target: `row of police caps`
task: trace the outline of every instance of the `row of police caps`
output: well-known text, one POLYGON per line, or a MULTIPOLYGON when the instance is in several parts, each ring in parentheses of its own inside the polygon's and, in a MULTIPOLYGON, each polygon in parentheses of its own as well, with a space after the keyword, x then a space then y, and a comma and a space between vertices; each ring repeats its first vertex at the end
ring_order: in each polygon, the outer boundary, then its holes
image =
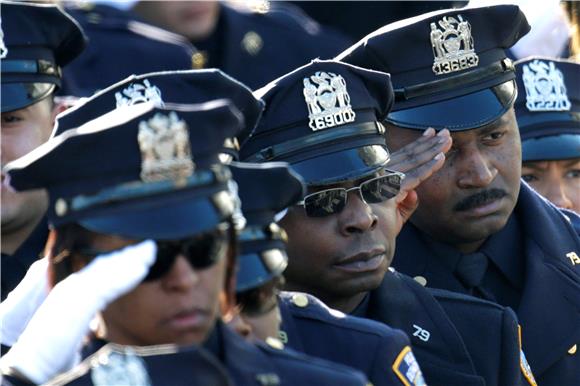
MULTIPOLYGON (((275 80, 254 92, 217 69, 162 72, 129 77, 99 92, 59 116, 51 140, 5 168, 11 188, 18 190, 47 188, 50 199, 48 218, 55 227, 73 221, 91 230, 134 238, 177 239, 208 230, 236 213, 236 193, 231 182, 232 169, 237 175, 244 214, 258 227, 271 223, 275 213, 297 202, 303 196, 304 184, 329 184, 370 175, 386 165, 390 157, 385 142, 385 122, 409 129, 423 130, 430 127, 460 131, 486 126, 515 106, 524 143, 560 158, 568 153, 577 157, 580 148, 578 63, 536 57, 512 65, 505 52, 531 29, 518 6, 501 5, 438 11, 393 23, 372 33, 331 61, 316 60, 275 80), (283 161, 292 165, 294 172, 282 164, 224 166, 224 156, 256 163, 283 161)), ((60 85, 60 68, 81 52, 86 41, 77 23, 56 6, 2 2, 2 113, 24 108, 51 95, 60 85)), ((262 238, 275 244, 284 238, 272 231, 262 238)))

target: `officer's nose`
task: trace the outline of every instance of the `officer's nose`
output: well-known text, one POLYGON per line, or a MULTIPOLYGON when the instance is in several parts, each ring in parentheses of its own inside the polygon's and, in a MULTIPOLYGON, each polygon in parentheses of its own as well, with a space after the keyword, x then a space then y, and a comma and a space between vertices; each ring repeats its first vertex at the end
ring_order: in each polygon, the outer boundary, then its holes
POLYGON ((184 256, 179 255, 170 269, 161 279, 164 287, 165 288, 171 291, 187 291, 196 285, 199 280, 199 275, 184 256))
POLYGON ((547 199, 560 208, 571 209, 573 208, 573 203, 563 186, 558 183, 550 183, 546 196, 547 199))
POLYGON ((339 221, 340 231, 343 235, 348 236, 357 233, 362 233, 374 229, 378 222, 378 218, 373 212, 370 206, 362 200, 359 191, 351 191, 349 194, 346 206, 339 214, 339 221))
POLYGON ((464 189, 473 188, 483 188, 488 186, 493 181, 496 176, 498 171, 489 159, 477 149, 473 149, 463 152, 467 154, 457 160, 462 163, 462 167, 459 169, 459 173, 457 181, 459 187, 464 189))

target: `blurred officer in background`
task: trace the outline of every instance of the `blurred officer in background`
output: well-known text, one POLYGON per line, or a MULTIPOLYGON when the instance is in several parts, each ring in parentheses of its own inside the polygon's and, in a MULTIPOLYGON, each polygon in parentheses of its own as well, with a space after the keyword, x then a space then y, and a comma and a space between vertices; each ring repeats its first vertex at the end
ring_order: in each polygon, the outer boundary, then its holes
POLYGON ((82 27, 88 38, 87 48, 72 65, 67 67, 63 73, 63 87, 59 95, 82 97, 88 96, 132 74, 142 74, 158 71, 183 70, 192 69, 192 59, 198 51, 187 39, 180 35, 159 28, 145 22, 128 10, 121 10, 109 4, 102 4, 98 2, 65 2, 67 11, 82 27))
MULTIPOLYGON (((73 19, 54 5, 1 1, 0 6, 2 20, 0 33, 1 83, 2 115, 1 130, 2 166, 26 154, 49 138, 55 117, 61 108, 53 102, 53 95, 61 85, 61 67, 72 61, 83 49, 85 42, 82 30, 73 19)), ((48 205, 46 194, 43 190, 16 193, 6 188, 4 171, 2 177, 2 224, 1 293, 2 301, 20 281, 30 265, 39 257, 45 244, 48 231, 44 216, 48 205)))
POLYGON ((454 144, 443 167, 416 190, 421 204, 399 237, 393 264, 398 270, 421 280, 428 286, 471 294, 513 308, 522 326, 522 341, 532 369, 541 385, 574 385, 580 377, 580 357, 576 353, 580 335, 577 327, 580 322, 578 289, 580 285, 580 238, 567 217, 540 197, 525 184, 521 184, 521 142, 513 106, 517 93, 514 67, 504 52, 529 30, 525 17, 517 5, 496 6, 437 12, 387 26, 373 33, 338 57, 342 60, 369 68, 391 73, 396 96, 395 107, 386 118, 389 145, 396 150, 417 139, 427 127, 451 130, 454 144), (413 41, 401 51, 401 43, 413 41))
POLYGON ((406 332, 411 339, 413 349, 428 385, 513 385, 526 383, 519 367, 521 355, 518 343, 517 322, 511 310, 474 298, 442 291, 429 291, 408 277, 388 271, 395 247, 395 237, 418 204, 414 188, 444 163, 443 154, 451 145, 448 131, 436 137, 433 130, 426 130, 422 138, 403 150, 392 167, 408 171, 406 176, 388 169, 389 153, 385 144, 385 129, 381 122, 391 108, 393 96, 389 75, 333 61, 313 61, 256 91, 255 95, 264 99, 266 110, 253 135, 241 144, 240 159, 250 161, 287 161, 307 181, 308 193, 298 205, 290 207, 279 223, 288 233, 289 266, 286 272, 287 289, 312 293, 330 306, 343 312, 376 320, 406 332))
POLYGON ((193 59, 195 68, 217 67, 254 89, 294 68, 304 64, 315 57, 331 58, 347 47, 351 42, 341 35, 327 30, 316 22, 293 7, 288 5, 281 6, 268 2, 255 2, 253 7, 242 2, 198 1, 140 1, 131 9, 147 22, 184 36, 201 51, 193 59))
POLYGON ((572 210, 580 215, 580 122, 577 118, 580 108, 580 63, 552 58, 531 57, 515 63, 519 94, 515 104, 515 111, 522 141, 522 178, 539 193, 560 208, 572 210))
POLYGON ((286 243, 286 232, 275 223, 275 214, 299 201, 303 196, 303 186, 298 176, 284 163, 266 163, 262 164, 232 163, 230 167, 238 184, 243 213, 248 223, 239 235, 240 249, 236 289, 239 314, 228 324, 249 340, 267 340, 277 336, 288 347, 310 355, 347 365, 365 373, 374 386, 387 385, 421 384, 422 374, 409 346, 409 340, 402 332, 391 329, 387 326, 365 319, 352 317, 330 309, 311 295, 294 292, 279 292, 283 285, 284 278, 282 274, 287 266, 286 243))

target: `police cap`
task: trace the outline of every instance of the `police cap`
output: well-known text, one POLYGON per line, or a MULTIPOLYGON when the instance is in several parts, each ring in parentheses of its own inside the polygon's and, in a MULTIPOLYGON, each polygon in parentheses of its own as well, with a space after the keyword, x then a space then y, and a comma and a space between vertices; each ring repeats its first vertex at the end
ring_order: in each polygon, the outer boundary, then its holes
POLYGON ((1 69, 1 111, 6 112, 24 108, 41 100, 52 94, 61 84, 61 68, 79 55, 85 46, 85 37, 80 27, 69 15, 53 4, 39 4, 24 2, 1 1, 0 5, 1 11, 0 49, 1 69))
POLYGON ((365 69, 334 61, 315 60, 255 91, 255 95, 266 102, 266 110, 253 135, 243 143, 240 153, 240 158, 249 162, 286 161, 311 185, 324 185, 359 178, 373 173, 384 166, 389 160, 389 153, 385 144, 384 127, 380 122, 385 118, 393 102, 393 97, 389 74, 365 69))
POLYGON ((240 255, 238 259, 237 284, 236 291, 240 292, 258 287, 276 277, 281 275, 287 266, 286 243, 286 234, 275 222, 275 214, 303 199, 304 186, 301 178, 284 162, 270 162, 261 164, 233 162, 230 166, 234 179, 238 185, 243 214, 247 221, 245 228, 239 234, 240 255))
POLYGON ((49 194, 48 220, 55 226, 67 223, 77 223, 94 232, 118 235, 129 238, 180 239, 212 228, 232 215, 234 207, 234 196, 229 189, 231 174, 226 166, 220 165, 218 155, 225 138, 237 134, 243 123, 242 115, 229 100, 222 99, 195 105, 174 105, 170 108, 157 107, 152 101, 113 111, 80 127, 53 138, 30 153, 6 166, 11 186, 17 190, 47 189, 49 194))
POLYGON ((506 51, 531 29, 522 11, 516 5, 498 5, 486 7, 442 10, 399 21, 382 27, 339 55, 336 59, 363 67, 391 73, 395 93, 395 106, 388 116, 387 122, 403 128, 423 130, 429 127, 459 131, 481 127, 496 120, 512 107, 517 93, 514 80, 515 76, 513 64, 506 55, 506 51))
POLYGON ((515 104, 516 116, 522 140, 522 151, 523 161, 560 160, 580 157, 580 64, 575 62, 561 59, 537 57, 532 57, 515 62, 519 94, 515 104))

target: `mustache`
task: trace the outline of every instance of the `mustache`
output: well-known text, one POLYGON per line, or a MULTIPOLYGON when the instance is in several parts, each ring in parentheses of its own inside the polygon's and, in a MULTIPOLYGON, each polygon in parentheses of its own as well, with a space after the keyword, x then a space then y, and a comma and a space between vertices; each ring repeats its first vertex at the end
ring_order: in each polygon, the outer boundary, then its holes
POLYGON ((472 195, 465 198, 456 204, 453 208, 454 211, 463 211, 471 209, 503 197, 507 196, 507 191, 500 189, 489 189, 472 195))

